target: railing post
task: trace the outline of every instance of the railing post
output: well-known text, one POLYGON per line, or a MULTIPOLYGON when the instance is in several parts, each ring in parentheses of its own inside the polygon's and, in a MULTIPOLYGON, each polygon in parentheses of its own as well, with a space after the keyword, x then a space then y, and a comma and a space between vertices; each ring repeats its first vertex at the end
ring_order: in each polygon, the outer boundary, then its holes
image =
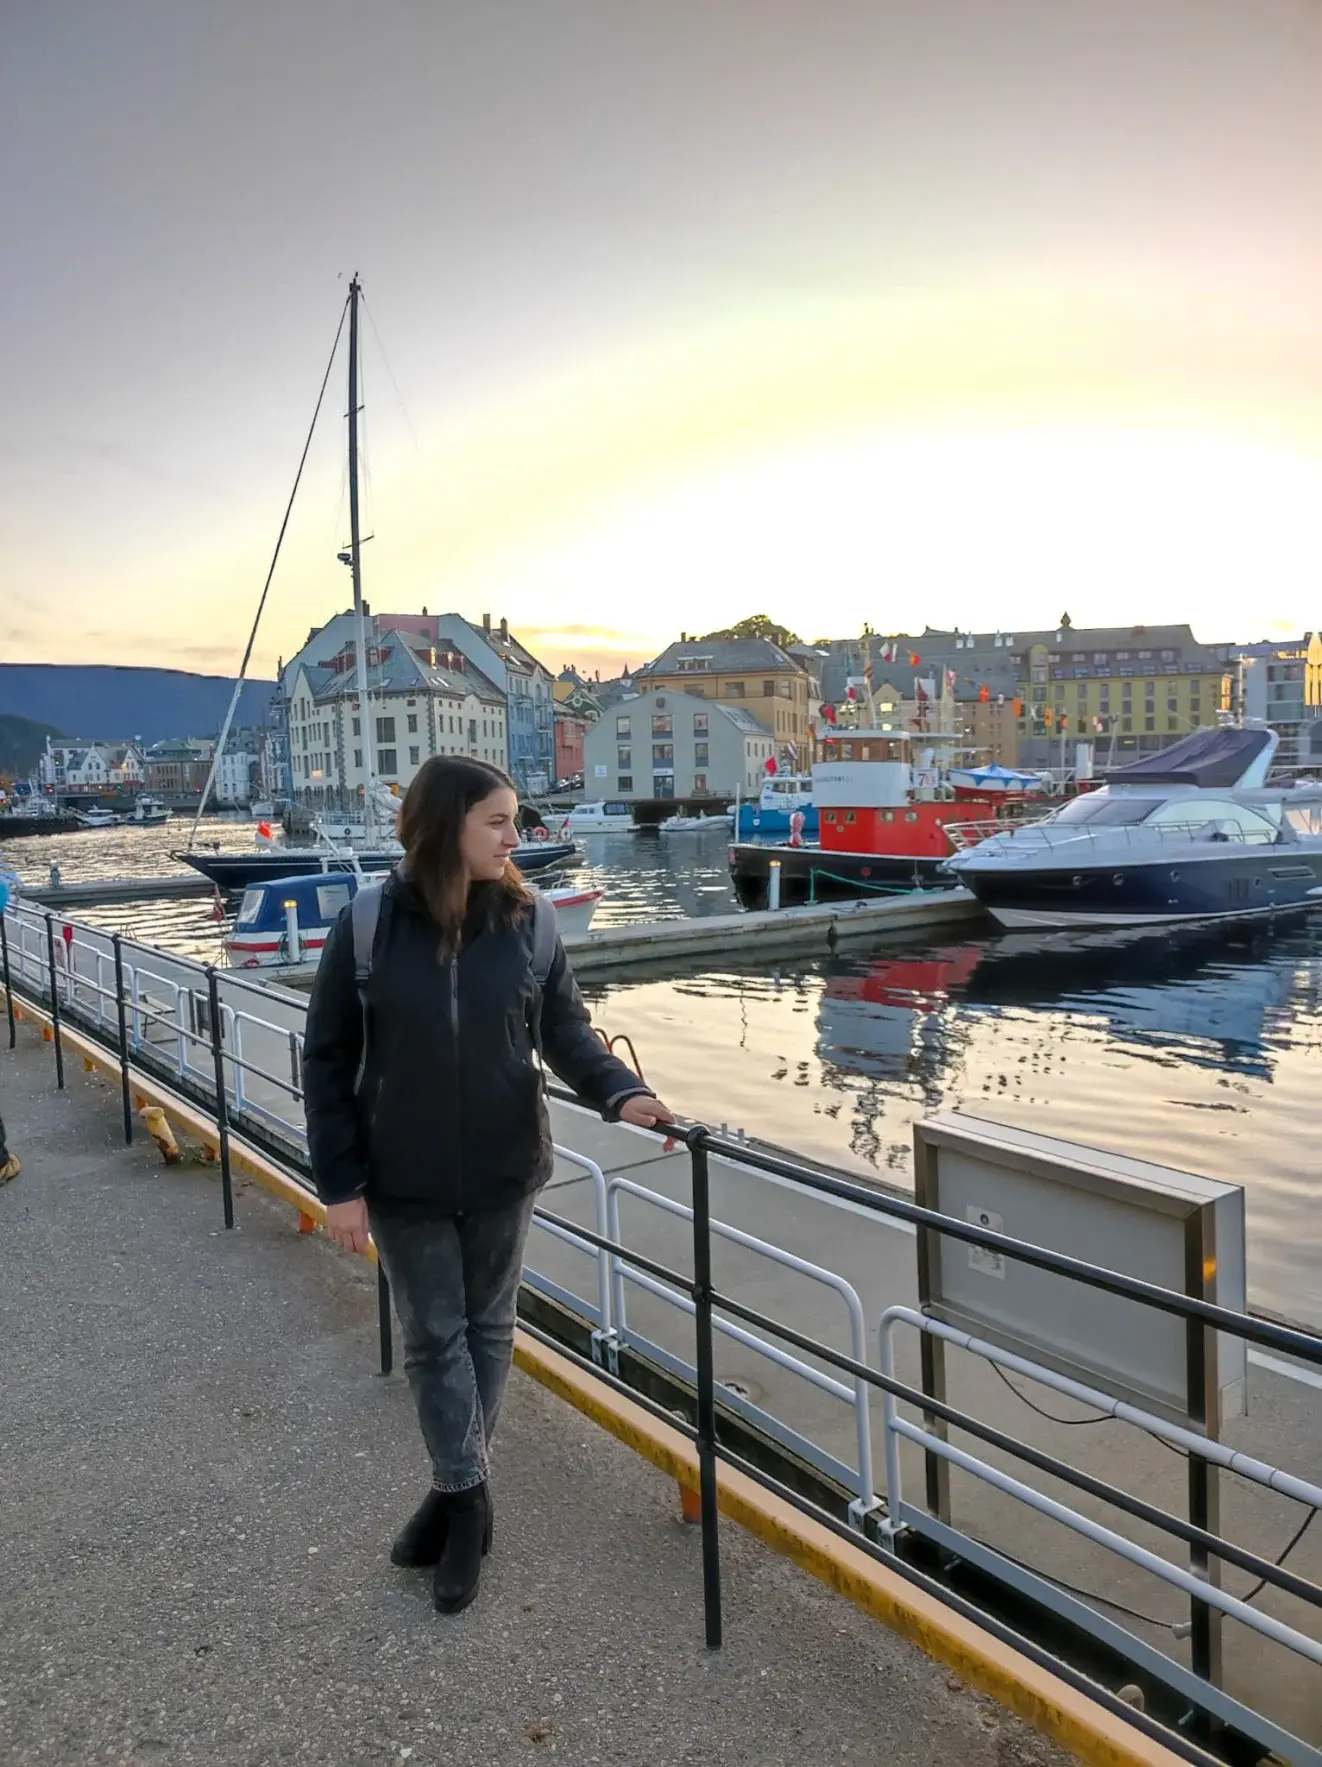
POLYGON ((0 912, 0 963, 3 967, 3 983, 5 988, 8 1024, 8 1047, 13 1050, 16 1046, 16 1026, 12 987, 7 929, 3 912, 0 912))
POLYGON ((701 1527, 706 1643, 709 1650, 721 1648, 722 1628, 714 1379, 709 1178, 704 1129, 698 1128, 689 1143, 691 1162, 694 1247, 694 1298, 696 1331, 697 1423, 701 1511, 701 1527))
POLYGON ((45 916, 51 1003, 52 1029, 56 1061, 57 1089, 63 1089, 65 1084, 60 1011, 59 1005, 52 915, 48 911, 45 916))
POLYGON ((225 1229, 233 1229, 234 1219, 229 1137, 228 1103, 225 1083, 220 1004, 216 972, 213 966, 207 966, 210 1030, 216 1093, 216 1117, 218 1132, 225 1229))
POLYGON ((121 934, 117 932, 112 935, 114 958, 118 1044, 125 1142, 131 1146, 133 1139, 132 1100, 130 1086, 124 972, 121 934))
POLYGON ((380 1371, 383 1376, 391 1374, 393 1367, 393 1350, 391 1316, 391 1303, 389 1282, 378 1255, 377 1276, 380 1359, 380 1371))

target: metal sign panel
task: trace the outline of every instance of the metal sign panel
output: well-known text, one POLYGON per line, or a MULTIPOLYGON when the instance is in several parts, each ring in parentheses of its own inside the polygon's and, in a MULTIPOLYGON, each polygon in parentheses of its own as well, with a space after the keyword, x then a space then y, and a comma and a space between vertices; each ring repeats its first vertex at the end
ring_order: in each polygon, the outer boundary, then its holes
MULTIPOLYGON (((1157 1285, 1241 1311, 1246 1305, 1243 1188, 961 1113, 947 1113, 915 1125, 916 1197, 921 1206, 1157 1285)), ((919 1229, 919 1284, 921 1304, 932 1314, 1083 1380, 1217 1435, 1220 1422, 1245 1411, 1246 1347, 1243 1340, 1189 1325, 1181 1318, 929 1230, 919 1229)))

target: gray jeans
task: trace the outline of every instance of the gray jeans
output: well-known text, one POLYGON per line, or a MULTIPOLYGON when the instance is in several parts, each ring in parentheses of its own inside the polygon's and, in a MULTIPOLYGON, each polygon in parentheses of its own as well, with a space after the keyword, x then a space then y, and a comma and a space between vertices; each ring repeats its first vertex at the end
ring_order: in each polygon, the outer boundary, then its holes
POLYGON ((512 1362, 518 1286, 536 1196, 531 1194, 514 1206, 418 1222, 370 1211, 371 1230, 388 1279, 404 1339, 404 1364, 438 1491, 461 1492, 487 1481, 489 1447, 512 1362))

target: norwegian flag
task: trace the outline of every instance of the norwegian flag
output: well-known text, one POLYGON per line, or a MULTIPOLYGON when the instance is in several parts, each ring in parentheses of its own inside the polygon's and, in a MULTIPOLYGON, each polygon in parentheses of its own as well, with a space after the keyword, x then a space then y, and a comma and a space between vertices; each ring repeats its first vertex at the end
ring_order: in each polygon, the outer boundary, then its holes
POLYGON ((897 647, 894 641, 888 641, 881 646, 879 653, 880 659, 883 663, 890 663, 896 661, 897 647))
POLYGON ((945 674, 945 686, 947 695, 953 696, 956 685, 956 672, 952 669, 946 669, 945 674))

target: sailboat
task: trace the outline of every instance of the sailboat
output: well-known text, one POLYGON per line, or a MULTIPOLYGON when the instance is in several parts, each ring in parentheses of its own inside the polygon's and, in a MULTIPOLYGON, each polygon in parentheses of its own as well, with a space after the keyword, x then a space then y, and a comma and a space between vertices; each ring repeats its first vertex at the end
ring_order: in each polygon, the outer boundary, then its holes
MULTIPOLYGON (((202 812, 200 807, 187 851, 173 855, 223 890, 235 892, 260 883, 320 872, 372 872, 390 869, 404 853, 395 833, 399 803, 376 776, 370 741, 363 746, 365 780, 361 818, 322 818, 314 822, 310 840, 288 841, 267 822, 258 823, 254 849, 245 853, 195 850, 195 843, 202 812)), ((350 565, 352 575, 356 671, 365 729, 371 730, 371 687, 366 618, 362 592, 359 498, 359 309, 363 291, 356 275, 348 292, 348 473, 350 544, 339 558, 350 565)), ((312 437, 310 430, 275 552, 201 803, 207 804, 237 706, 262 613, 312 437)), ((516 865, 527 874, 567 864, 578 851, 572 841, 546 839, 525 841, 513 854, 516 865)))

